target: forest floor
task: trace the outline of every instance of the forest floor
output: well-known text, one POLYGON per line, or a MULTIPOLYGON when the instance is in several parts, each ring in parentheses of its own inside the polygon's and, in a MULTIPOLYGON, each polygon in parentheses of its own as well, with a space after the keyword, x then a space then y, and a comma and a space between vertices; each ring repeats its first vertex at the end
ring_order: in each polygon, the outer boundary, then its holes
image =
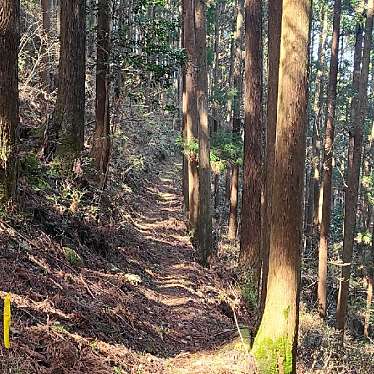
MULTIPOLYGON (((167 156, 156 151, 157 163, 146 159, 142 164, 142 172, 148 174, 146 181, 138 181, 136 173, 120 187, 116 186, 107 194, 98 193, 105 212, 93 222, 87 211, 98 197, 86 186, 79 199, 75 199, 83 182, 70 181, 71 186, 58 189, 52 180, 42 179, 43 168, 27 158, 22 167, 32 176, 21 182, 23 213, 14 212, 0 219, 0 241, 1 251, 0 272, 1 296, 11 292, 12 311, 11 350, 0 349, 0 372, 33 374, 124 373, 248 373, 253 371, 246 350, 240 343, 224 283, 215 269, 203 269, 195 260, 195 252, 188 237, 182 204, 180 177, 181 173, 180 157, 174 154, 167 156)), ((125 139, 133 153, 136 147, 146 148, 139 130, 125 139)), ((125 167, 127 171, 140 163, 135 160, 130 167, 126 164, 111 177, 118 180, 125 167)), ((155 148, 151 146, 150 153, 155 154, 155 148)), ((122 134, 117 140, 122 144, 122 134)))
MULTIPOLYGON (((244 302, 239 290, 232 260, 236 246, 223 241, 218 244, 220 253, 209 270, 197 264, 187 231, 181 193, 181 169, 179 151, 174 149, 177 132, 159 118, 147 119, 130 112, 126 118, 122 118, 123 128, 117 128, 113 138, 113 156, 109 186, 105 193, 94 190, 84 178, 78 177, 68 182, 27 156, 21 164, 25 175, 20 184, 20 209, 0 218, 0 297, 10 291, 12 298, 11 350, 0 349, 0 373, 37 374, 126 374, 247 374, 255 371, 248 349, 245 325, 250 325, 255 317, 243 307, 244 302), (244 336, 245 344, 240 340, 235 316, 239 319, 240 328, 244 336)), ((313 313, 304 308, 301 319, 298 373, 373 373, 373 345, 349 341, 344 350, 334 347, 334 331, 326 327, 313 313)))
MULTIPOLYGON (((132 206, 133 233, 128 232, 108 262, 88 255, 78 268, 62 261, 56 248, 39 247, 39 241, 43 241, 43 232, 31 242, 25 238, 23 244, 28 247, 18 254, 16 262, 13 256, 14 248, 8 244, 2 254, 1 269, 1 286, 11 292, 13 301, 13 318, 12 349, 8 352, 2 351, 3 372, 7 372, 7 361, 12 363, 12 374, 16 365, 24 373, 157 373, 161 372, 182 373, 226 373, 238 361, 241 369, 247 359, 237 360, 238 357, 224 356, 226 371, 212 369, 204 356, 203 365, 207 366, 204 370, 193 360, 196 370, 191 368, 191 354, 218 347, 236 335, 236 328, 232 319, 225 315, 226 307, 221 298, 222 285, 214 272, 201 268, 194 260, 194 251, 189 242, 186 232, 176 171, 160 170, 160 174, 132 206), (148 354, 137 355, 139 351, 148 354)), ((20 239, 24 236, 2 222, 2 230, 20 239)))

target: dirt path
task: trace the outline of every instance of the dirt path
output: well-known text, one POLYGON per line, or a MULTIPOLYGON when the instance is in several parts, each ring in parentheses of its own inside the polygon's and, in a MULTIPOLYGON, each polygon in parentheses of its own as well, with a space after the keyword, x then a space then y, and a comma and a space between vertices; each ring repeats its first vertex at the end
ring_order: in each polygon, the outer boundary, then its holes
POLYGON ((182 199, 179 190, 179 178, 176 172, 162 172, 154 185, 148 188, 147 194, 150 200, 139 202, 139 210, 134 221, 136 228, 142 233, 144 240, 140 250, 145 252, 149 257, 147 263, 148 269, 145 283, 141 288, 143 295, 158 305, 150 313, 155 316, 155 328, 159 330, 161 337, 165 356, 171 356, 183 352, 194 352, 215 347, 229 338, 235 331, 235 327, 228 311, 225 316, 220 299, 220 282, 214 274, 196 263, 194 257, 195 251, 190 244, 189 239, 186 235, 186 230, 181 203, 182 199))
POLYGON ((145 239, 143 249, 153 259, 148 264, 152 269, 142 289, 142 293, 149 300, 154 300, 158 304, 150 313, 155 317, 154 322, 161 336, 163 349, 162 355, 167 359, 164 363, 164 369, 169 373, 187 374, 220 373, 224 374, 235 373, 252 373, 252 364, 246 352, 238 342, 236 329, 230 308, 223 300, 224 291, 221 281, 213 271, 201 267, 195 260, 195 252, 187 236, 180 190, 180 170, 175 171, 160 171, 160 176, 152 187, 148 188, 147 194, 151 199, 139 203, 139 212, 134 223, 145 239))
POLYGON ((0 350, 0 373, 45 374, 80 374, 85 373, 102 374, 215 373, 246 373, 232 370, 233 361, 238 362, 235 349, 216 355, 215 349, 232 340, 236 332, 231 310, 223 299, 224 292, 220 279, 213 271, 204 269, 195 262, 195 252, 189 242, 182 209, 178 166, 170 173, 170 159, 147 185, 145 190, 112 200, 122 207, 123 216, 116 214, 114 222, 104 222, 98 227, 78 220, 69 214, 56 212, 42 194, 34 196, 35 212, 31 221, 13 226, 0 222, 0 243, 2 247, 0 269, 1 295, 11 291, 13 319, 12 351, 0 350), (225 357, 220 368, 231 367, 230 371, 217 369, 215 361, 217 357, 225 357), (63 243, 67 234, 74 257, 63 243))

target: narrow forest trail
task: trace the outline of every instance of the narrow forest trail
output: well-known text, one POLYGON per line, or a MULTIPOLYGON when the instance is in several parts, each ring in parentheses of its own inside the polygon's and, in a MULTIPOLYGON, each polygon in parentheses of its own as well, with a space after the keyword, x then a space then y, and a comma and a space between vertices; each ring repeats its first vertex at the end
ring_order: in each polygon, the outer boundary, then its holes
POLYGON ((216 308, 220 291, 218 278, 213 273, 197 264, 194 258, 195 251, 192 247, 186 234, 186 227, 182 210, 179 177, 179 168, 174 171, 163 170, 159 172, 159 177, 154 180, 155 184, 149 186, 144 200, 138 201, 138 210, 133 213, 134 225, 143 236, 142 244, 139 248, 148 257, 144 284, 141 288, 143 295, 157 304, 154 309, 149 311, 157 321, 164 348, 165 357, 185 351, 191 352, 211 348, 222 342, 235 331, 232 320, 216 308))
POLYGON ((251 373, 248 355, 237 343, 237 331, 223 281, 214 269, 203 269, 195 260, 195 251, 189 241, 182 204, 180 177, 181 173, 180 158, 172 156, 154 164, 146 180, 136 192, 128 193, 116 189, 110 199, 108 222, 88 223, 66 210, 58 210, 54 204, 50 204, 45 193, 34 193, 32 203, 26 208, 33 214, 22 223, 0 221, 0 244, 2 248, 0 267, 1 297, 8 291, 12 296, 12 349, 8 351, 0 348, 0 372, 28 374, 167 374, 210 374, 251 373))
POLYGON ((150 257, 149 266, 153 269, 148 272, 147 286, 142 288, 143 295, 157 304, 150 312, 158 326, 162 341, 165 369, 169 373, 247 373, 245 369, 247 358, 237 361, 241 353, 232 344, 222 348, 225 343, 230 343, 237 334, 230 307, 222 300, 224 291, 220 280, 213 271, 203 268, 195 262, 195 252, 186 233, 186 227, 182 204, 180 176, 180 165, 176 163, 175 167, 170 170, 167 164, 165 169, 159 171, 159 176, 153 185, 146 189, 150 200, 139 201, 139 211, 135 214, 134 225, 144 236, 143 249, 150 257))

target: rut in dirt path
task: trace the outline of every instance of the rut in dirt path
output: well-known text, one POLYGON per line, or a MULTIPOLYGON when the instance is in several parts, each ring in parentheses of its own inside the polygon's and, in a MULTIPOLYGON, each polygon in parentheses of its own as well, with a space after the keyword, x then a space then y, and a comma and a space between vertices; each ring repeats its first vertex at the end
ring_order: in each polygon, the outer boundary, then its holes
POLYGON ((229 338, 235 330, 233 321, 225 314, 221 304, 219 279, 209 270, 203 268, 195 262, 195 251, 191 245, 187 236, 180 190, 179 175, 174 172, 162 172, 153 185, 147 189, 146 199, 138 202, 139 211, 133 213, 135 217, 134 224, 143 236, 142 244, 140 249, 147 258, 147 262, 150 269, 146 268, 147 278, 141 288, 143 295, 154 303, 152 308, 145 307, 152 317, 154 324, 154 329, 160 334, 163 357, 173 356, 181 352, 194 352, 213 348, 218 346, 229 338))

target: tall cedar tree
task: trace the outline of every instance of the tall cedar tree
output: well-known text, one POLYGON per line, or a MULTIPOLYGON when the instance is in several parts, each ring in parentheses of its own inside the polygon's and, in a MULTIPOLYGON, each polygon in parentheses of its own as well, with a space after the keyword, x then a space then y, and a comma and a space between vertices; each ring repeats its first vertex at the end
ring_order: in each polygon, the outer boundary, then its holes
POLYGON ((318 213, 320 184, 320 174, 321 140, 320 142, 321 126, 324 104, 324 70, 326 50, 328 20, 326 7, 324 3, 321 12, 321 19, 322 29, 320 35, 317 56, 317 70, 316 74, 314 95, 312 109, 314 116, 312 124, 312 133, 311 172, 306 211, 306 223, 308 246, 312 243, 312 238, 316 237, 319 221, 318 213))
MULTIPOLYGON (((186 117, 187 104, 186 87, 186 69, 184 65, 181 72, 182 74, 182 117, 181 136, 185 142, 187 138, 186 117)), ((182 189, 183 190, 184 204, 185 211, 188 212, 189 210, 189 187, 188 182, 189 184, 188 161, 188 156, 185 151, 183 154, 182 189)), ((184 48, 184 26, 181 29, 181 47, 184 48)), ((182 19, 185 20, 185 1, 183 0, 182 3, 182 19)))
POLYGON ((199 179, 196 154, 191 151, 192 145, 198 141, 198 123, 197 100, 197 73, 196 68, 197 64, 196 55, 195 32, 195 19, 194 14, 195 4, 195 0, 184 0, 184 45, 187 52, 187 57, 185 83, 186 111, 186 137, 185 142, 189 151, 188 164, 189 211, 189 227, 195 238, 197 233, 199 195, 199 179))
MULTIPOLYGON (((355 123, 356 113, 359 108, 359 104, 358 100, 360 85, 361 68, 362 58, 363 28, 360 22, 356 26, 353 65, 353 77, 352 81, 353 95, 351 105, 351 111, 350 115, 351 125, 349 131, 348 148, 347 183, 352 182, 351 177, 352 175, 351 170, 353 166, 355 146, 357 146, 357 141, 355 141, 356 128, 357 124, 355 123)), ((345 203, 344 226, 347 222, 347 218, 349 218, 350 224, 353 224, 351 214, 347 209, 355 209, 355 207, 352 208, 351 193, 347 188, 352 187, 347 184, 345 194, 345 203)), ((349 236, 353 235, 353 229, 344 227, 343 250, 344 252, 344 244, 346 244, 349 236)), ((337 305, 337 325, 338 322, 340 311, 341 306, 337 305)), ((362 142, 362 139, 357 139, 361 142, 362 142)))
POLYGON ((367 339, 369 336, 369 330, 371 315, 373 294, 374 282, 374 225, 373 223, 371 232, 372 236, 372 242, 368 260, 366 265, 367 269, 367 302, 365 315, 364 328, 364 335, 367 339))
POLYGON ((268 33, 269 37, 268 42, 268 48, 269 52, 268 61, 268 86, 267 109, 266 147, 266 153, 265 167, 266 171, 264 180, 265 186, 265 196, 264 219, 262 238, 263 252, 262 274, 261 293, 261 309, 263 310, 265 304, 267 284, 268 266, 268 259, 270 247, 271 219, 271 204, 272 184, 274 165, 275 146, 277 115, 277 105, 278 89, 279 69, 280 47, 282 12, 282 0, 274 0, 268 2, 268 33))
MULTIPOLYGON (((212 75, 211 94, 214 94, 219 91, 219 85, 221 77, 220 60, 220 39, 222 22, 220 21, 220 17, 222 17, 222 10, 225 4, 226 3, 218 2, 215 7, 215 18, 214 47, 214 63, 212 75)), ((218 208, 220 200, 220 173, 217 169, 214 173, 214 209, 218 208)), ((218 114, 218 103, 213 103, 212 113, 213 121, 213 127, 211 131, 216 134, 218 130, 219 125, 218 114)))
POLYGON ((84 137, 85 103, 85 56, 86 34, 85 26, 86 10, 86 4, 85 0, 62 0, 60 4, 60 47, 59 70, 59 78, 57 98, 53 114, 48 122, 46 129, 44 145, 44 155, 48 160, 55 154, 61 161, 65 169, 70 169, 80 154, 83 147, 84 137))
POLYGON ((327 120, 325 132, 324 145, 323 179, 321 188, 322 200, 322 214, 320 228, 319 258, 318 281, 318 306, 319 312, 322 317, 326 316, 326 309, 327 305, 326 300, 327 272, 328 250, 328 244, 331 216, 332 178, 333 147, 334 139, 334 122, 336 102, 337 81, 338 69, 338 56, 340 32, 341 6, 341 0, 335 0, 334 6, 333 27, 333 33, 331 51, 329 79, 327 106, 327 120))
POLYGON ((212 245, 212 228, 211 205, 211 188, 210 157, 209 127, 208 118, 208 88, 207 65, 206 34, 206 19, 205 0, 196 0, 195 9, 196 42, 197 58, 197 105, 199 117, 199 188, 199 206, 198 229, 198 233, 200 260, 203 265, 207 265, 212 245))
POLYGON ((255 339, 252 352, 256 358, 260 373, 276 372, 283 373, 296 373, 296 353, 299 313, 300 265, 302 234, 302 221, 305 149, 305 135, 307 116, 309 21, 311 9, 310 0, 284 0, 283 5, 280 58, 275 158, 273 174, 271 235, 270 240, 269 269, 266 303, 260 327, 255 339))
MULTIPOLYGON (((244 0, 237 0, 236 26, 234 34, 234 48, 232 57, 233 61, 232 63, 233 67, 233 87, 235 90, 235 95, 233 99, 232 128, 234 142, 238 135, 239 137, 241 124, 240 114, 240 110, 242 95, 242 86, 243 78, 241 73, 242 59, 242 31, 244 18, 243 15, 243 6, 244 0)), ((232 240, 236 238, 238 227, 238 202, 239 180, 239 165, 235 162, 231 170, 230 199, 230 205, 228 227, 228 238, 232 240)))
POLYGON ((262 51, 261 37, 262 17, 261 0, 245 0, 245 47, 246 51, 245 60, 245 97, 244 101, 245 121, 243 194, 242 209, 240 255, 241 265, 251 272, 250 276, 254 289, 257 289, 260 273, 261 257, 261 221, 262 161, 261 155, 262 133, 262 51))
POLYGON ((99 174, 101 185, 105 187, 110 154, 110 112, 109 108, 110 76, 109 62, 110 52, 110 34, 111 12, 111 0, 98 0, 97 31, 97 53, 96 76, 96 101, 95 105, 96 123, 93 139, 92 154, 95 166, 99 174))
POLYGON ((0 0, 0 101, 0 204, 6 204, 14 195, 16 187, 17 171, 17 160, 16 137, 17 129, 19 121, 18 70, 19 26, 20 5, 18 0, 0 0))
POLYGON ((351 271, 354 235, 355 231, 357 206, 359 189, 360 171, 364 123, 367 111, 367 96, 370 55, 372 44, 373 18, 373 8, 374 0, 369 0, 368 5, 362 62, 361 73, 359 81, 359 89, 357 94, 357 99, 353 101, 352 115, 353 125, 351 131, 349 152, 348 159, 348 173, 347 186, 345 194, 344 240, 343 243, 343 265, 341 274, 336 317, 337 323, 337 328, 343 332, 346 318, 349 288, 349 283, 351 271))

